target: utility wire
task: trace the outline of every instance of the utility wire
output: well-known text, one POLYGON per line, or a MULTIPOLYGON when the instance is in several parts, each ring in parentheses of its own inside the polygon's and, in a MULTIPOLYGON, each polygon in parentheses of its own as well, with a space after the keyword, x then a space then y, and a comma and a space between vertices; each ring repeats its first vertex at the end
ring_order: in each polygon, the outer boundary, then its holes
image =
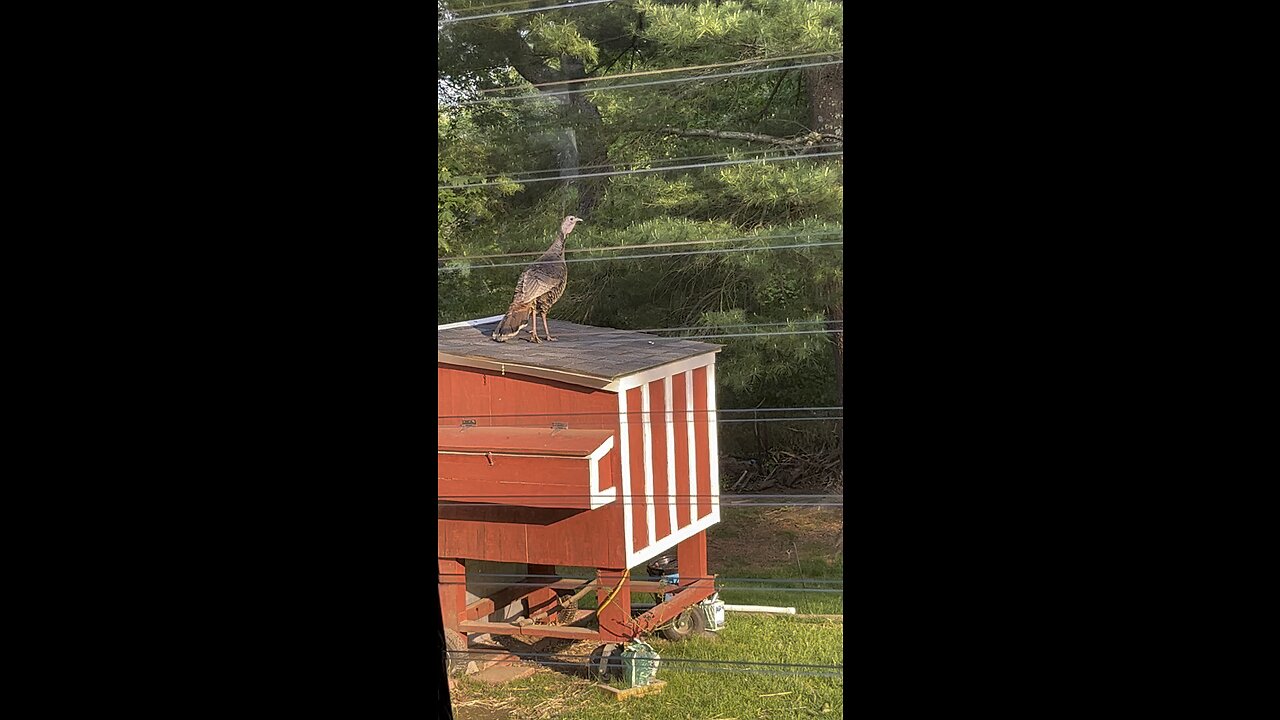
MULTIPOLYGON (((843 406, 814 406, 812 407, 787 407, 781 408, 775 407, 708 409, 709 408, 680 410, 669 409, 657 411, 649 411, 649 414, 668 414, 689 412, 698 413, 746 413, 796 411, 827 411, 844 410, 843 406)), ((615 411, 597 411, 593 412, 580 412, 514 413, 490 413, 483 415, 487 418, 537 417, 566 417, 599 416, 615 417, 621 413, 615 411)), ((475 413, 459 415, 438 415, 437 419, 470 419, 476 417, 475 413)), ((624 414, 631 415, 647 414, 642 410, 631 410, 624 414)), ((796 497, 790 495, 786 497, 796 497)))
MULTIPOLYGON (((713 673, 725 673, 741 675, 759 675, 793 677, 811 677, 837 679, 843 679, 842 673, 797 671, 789 672, 763 668, 721 668, 699 667, 685 667, 681 671, 713 673)), ((564 667, 589 668, 589 662, 573 662, 550 660, 537 661, 539 665, 564 667)), ((518 664, 527 661, 509 658, 486 661, 496 665, 501 664, 518 664)), ((666 662, 669 658, 663 658, 662 662, 666 662)), ((574 657, 587 657, 585 656, 570 656, 574 657)))
MULTIPOLYGON (((574 170, 594 169, 633 165, 645 165, 656 163, 678 162, 682 161, 725 157, 725 152, 720 153, 672 158, 656 158, 645 160, 626 161, 622 160, 609 163, 602 163, 591 165, 576 166, 574 170)), ((513 176, 561 172, 564 168, 550 168, 548 169, 491 173, 482 175, 462 174, 458 177, 483 179, 490 178, 509 178, 513 176)), ((739 151, 745 154, 755 154, 764 155, 770 153, 796 153, 800 146, 739 151)), ((843 146, 843 142, 827 142, 803 145, 803 149, 811 149, 843 146)))
POLYGON ((583 178, 638 174, 674 170, 691 169, 753 163, 757 162, 761 163, 822 157, 839 155, 843 155, 843 150, 794 156, 771 158, 760 158, 724 161, 711 163, 703 163, 655 168, 647 168, 634 170, 579 174, 573 175, 543 178, 516 179, 503 182, 495 181, 454 185, 438 185, 437 190, 463 189, 473 187, 491 186, 511 183, 522 184, 583 178))
MULTIPOLYGON (((810 664, 802 663, 783 663, 760 661, 726 660, 676 657, 670 658, 662 657, 661 662, 671 662, 710 665, 726 665, 760 667, 789 667, 811 669, 843 670, 843 665, 810 664)), ((488 654, 493 655, 509 655, 521 658, 557 658, 562 659, 575 658, 590 659, 590 655, 562 653, 525 653, 511 652, 505 649, 468 649, 466 650, 449 650, 449 654, 462 655, 488 654)))
POLYGON ((589 5, 611 2, 616 0, 582 0, 584 1, 521 10, 490 13, 486 14, 463 16, 439 20, 443 24, 448 24, 472 20, 522 14, 589 5))
POLYGON ((666 73, 689 70, 707 69, 721 67, 799 59, 821 56, 838 55, 843 54, 841 50, 768 58, 760 58, 729 62, 661 69, 646 71, 597 76, 578 79, 546 82, 527 85, 518 85, 481 90, 482 93, 493 93, 508 90, 522 90, 528 87, 540 87, 598 81, 666 73))
MULTIPOLYGON (((582 262, 589 262, 697 255, 803 248, 843 245, 843 240, 832 242, 816 242, 785 245, 755 246, 683 252, 655 253, 605 257, 567 258, 563 261, 567 263, 582 262)), ((526 267, 529 263, 508 263, 437 267, 438 272, 447 271, 470 270, 509 267, 526 267)))
MULTIPOLYGON (((733 587, 717 586, 717 590, 750 591, 822 593, 827 594, 844 594, 844 589, 825 589, 786 587, 761 587, 751 586, 733 587)), ((512 582, 504 581, 500 584, 510 587, 545 587, 546 583, 534 582, 512 582)), ((439 586, 448 586, 467 585, 467 582, 439 581, 439 586)), ((651 591, 644 591, 632 590, 631 592, 641 594, 649 593, 651 591)))
POLYGON ((688 77, 632 83, 596 88, 584 88, 580 89, 537 93, 508 97, 486 98, 458 102, 456 105, 463 106, 530 99, 595 92, 599 92, 678 83, 719 79, 730 77, 823 66, 844 63, 842 59, 822 62, 795 64, 777 67, 735 71, 688 77))
MULTIPOLYGON (((748 236, 732 238, 725 238, 631 245, 603 246, 584 248, 566 248, 565 253, 580 252, 601 252, 629 250, 647 248, 681 246, 739 241, 746 241, 766 239, 788 239, 804 237, 819 237, 843 234, 843 229, 834 231, 762 236, 748 236)), ((546 250, 482 255, 437 257, 439 262, 526 256, 541 256, 546 250)), ((637 330, 634 332, 648 332, 645 330, 637 330)))
MULTIPOLYGON (((653 332, 665 332, 727 328, 738 328, 772 326, 781 326, 801 324, 830 324, 844 322, 840 320, 797 320, 783 322, 765 323, 719 324, 673 328, 654 328, 633 330, 632 332, 648 333, 653 332)), ((802 410, 810 408, 796 408, 802 410)))
MULTIPOLYGON (((500 573, 475 572, 477 573, 438 573, 442 577, 459 577, 464 576, 470 578, 482 577, 489 578, 507 577, 516 579, 535 578, 543 578, 553 580, 581 580, 585 582, 598 580, 595 576, 583 578, 560 574, 501 573, 500 573)), ((681 576, 681 581, 709 580, 741 582, 802 582, 812 584, 842 584, 844 579, 818 578, 734 578, 714 576, 696 577, 689 577, 681 576)), ((647 581, 655 581, 658 576, 647 578, 647 581)))

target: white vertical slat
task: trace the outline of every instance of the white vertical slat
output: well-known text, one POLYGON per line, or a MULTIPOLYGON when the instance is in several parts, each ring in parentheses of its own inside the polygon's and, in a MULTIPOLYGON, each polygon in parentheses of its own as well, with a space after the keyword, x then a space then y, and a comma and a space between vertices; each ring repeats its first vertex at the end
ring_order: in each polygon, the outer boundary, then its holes
POLYGON ((696 440, 694 420, 693 370, 685 371, 686 414, 688 442, 689 492, 690 517, 692 522, 697 520, 697 483, 696 440))
POLYGON ((649 387, 647 383, 641 386, 643 454, 644 461, 645 499, 648 544, 652 546, 656 541, 654 483, 653 470, 654 464, 652 444, 652 419, 650 409, 650 400, 649 387))
POLYGON ((709 455, 711 504, 711 517, 718 523, 720 510, 719 499, 720 488, 719 483, 718 432, 718 425, 716 409, 715 376, 715 364, 713 362, 707 366, 707 394, 709 455))
POLYGON ((670 518, 670 528, 672 533, 676 532, 678 528, 676 505, 677 486, 675 472, 674 422, 672 377, 668 376, 663 381, 665 405, 665 414, 664 421, 666 436, 666 461, 668 485, 668 506, 670 518))
POLYGON ((626 392, 618 392, 619 418, 619 454, 621 465, 621 491, 626 564, 628 568, 633 567, 634 546, 633 539, 634 535, 631 502, 631 480, 630 476, 627 405, 626 392))

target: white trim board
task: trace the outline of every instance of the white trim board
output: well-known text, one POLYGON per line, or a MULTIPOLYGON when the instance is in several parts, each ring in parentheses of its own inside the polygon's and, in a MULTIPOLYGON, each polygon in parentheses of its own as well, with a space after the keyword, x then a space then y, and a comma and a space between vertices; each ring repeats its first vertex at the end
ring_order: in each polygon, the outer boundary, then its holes
POLYGON ((438 325, 438 330, 450 329, 455 328, 482 325, 500 321, 506 315, 495 316, 473 320, 457 322, 443 325, 438 325))

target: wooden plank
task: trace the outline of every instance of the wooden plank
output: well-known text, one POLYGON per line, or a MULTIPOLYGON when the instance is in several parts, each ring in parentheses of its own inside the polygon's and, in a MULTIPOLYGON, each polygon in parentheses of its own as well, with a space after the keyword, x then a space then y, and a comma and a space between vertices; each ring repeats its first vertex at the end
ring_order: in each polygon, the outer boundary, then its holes
POLYGON ((467 606, 464 612, 460 615, 460 619, 466 621, 487 617, 498 609, 506 607, 512 603, 523 598, 538 589, 526 583, 537 582, 531 578, 525 577, 514 583, 509 587, 499 591, 488 598, 483 598, 467 606))
POLYGON ((600 585, 597 590, 598 608, 596 615, 599 628, 599 635, 604 642, 629 641, 633 635, 630 612, 631 592, 628 586, 630 580, 628 571, 624 569, 598 569, 598 578, 600 585), (619 580, 622 584, 616 595, 612 594, 619 585, 619 580), (605 605, 606 600, 611 596, 612 600, 605 605))
POLYGON ((572 457, 586 457, 596 450, 613 435, 604 430, 554 430, 550 428, 528 427, 498 427, 486 428, 438 427, 438 451, 475 452, 505 452, 572 457))
POLYGON ((590 461, 585 458, 549 457, 516 457, 498 454, 486 455, 464 455, 438 454, 438 500, 484 503, 533 507, 591 509, 593 498, 590 485, 590 461))
POLYGON ((438 590, 445 627, 451 630, 458 630, 459 614, 465 609, 466 601, 465 566, 463 561, 452 558, 438 558, 439 585, 438 590))
POLYGON ((679 591, 669 600, 657 605, 634 619, 635 625, 649 632, 677 616, 686 609, 715 593, 714 580, 699 580, 679 591))
POLYGON ((536 625, 521 626, 510 623, 503 623, 472 621, 460 622, 461 631, 468 633, 486 633, 502 635, 517 635, 533 637, 552 637, 578 640, 599 638, 599 634, 595 629, 575 627, 536 625))
POLYGON ((666 681, 654 679, 647 685, 623 689, 619 689, 603 684, 596 684, 595 687, 599 688, 603 694, 620 702, 629 699, 641 696, 660 693, 666 684, 666 681))

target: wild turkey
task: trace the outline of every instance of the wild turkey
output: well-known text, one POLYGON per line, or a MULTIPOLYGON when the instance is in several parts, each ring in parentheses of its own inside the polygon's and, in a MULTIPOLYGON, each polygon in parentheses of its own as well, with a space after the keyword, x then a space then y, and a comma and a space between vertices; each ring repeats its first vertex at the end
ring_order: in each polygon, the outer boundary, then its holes
POLYGON ((541 341, 537 333, 537 316, 541 313, 547 341, 556 340, 550 335, 546 316, 554 303, 562 296, 567 284, 567 265, 564 259, 564 242, 566 237, 582 219, 571 215, 565 217, 555 240, 545 253, 526 269, 518 279, 513 300, 506 314, 492 333, 492 340, 503 342, 515 336, 528 325, 530 315, 533 323, 529 341, 537 343, 541 341))

